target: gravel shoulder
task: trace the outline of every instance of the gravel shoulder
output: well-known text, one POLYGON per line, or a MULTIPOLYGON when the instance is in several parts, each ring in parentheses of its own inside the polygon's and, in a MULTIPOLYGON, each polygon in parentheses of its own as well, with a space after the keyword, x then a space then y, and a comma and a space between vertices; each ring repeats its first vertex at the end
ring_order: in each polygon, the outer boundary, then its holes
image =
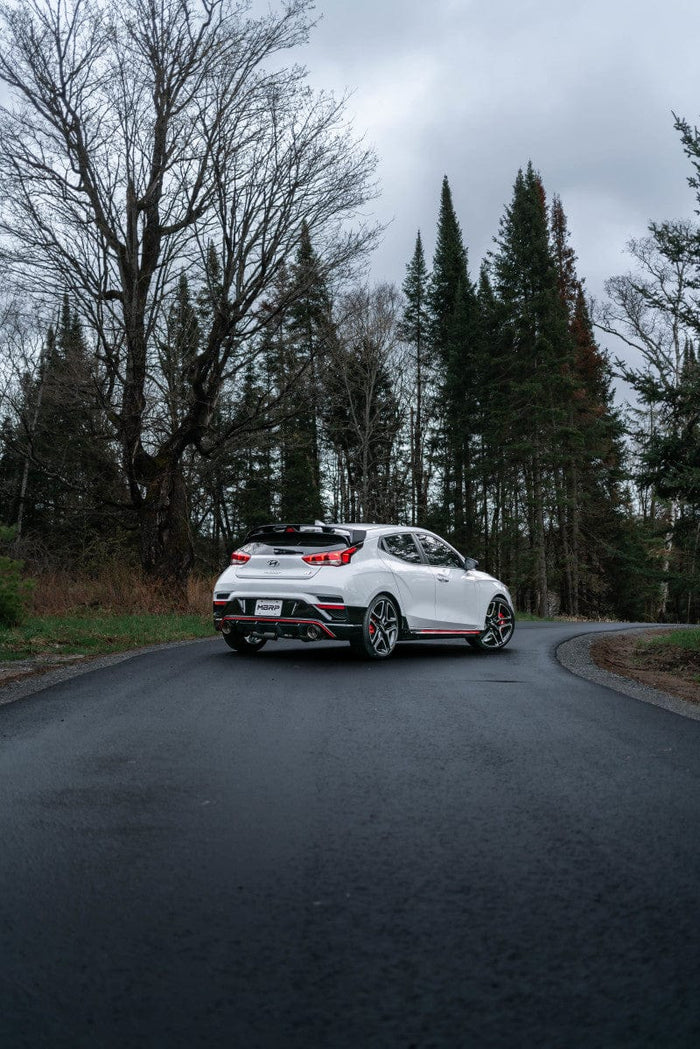
POLYGON ((700 686, 692 680, 658 669, 643 669, 636 665, 634 650, 638 639, 669 629, 656 627, 643 629, 630 629, 602 634, 594 632, 580 635, 559 645, 556 654, 561 664, 577 675, 631 697, 663 708, 693 720, 700 720, 700 686))

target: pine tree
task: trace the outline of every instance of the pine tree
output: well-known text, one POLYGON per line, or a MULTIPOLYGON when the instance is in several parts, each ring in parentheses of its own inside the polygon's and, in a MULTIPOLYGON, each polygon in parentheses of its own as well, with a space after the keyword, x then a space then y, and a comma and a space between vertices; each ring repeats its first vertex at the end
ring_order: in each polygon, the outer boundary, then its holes
POLYGON ((186 274, 182 272, 179 277, 174 299, 168 312, 165 338, 159 342, 158 348, 167 413, 166 425, 169 433, 174 433, 187 411, 192 394, 189 378, 194 359, 200 347, 202 335, 196 306, 192 299, 186 274))
POLYGON ((613 406, 610 365, 596 342, 582 283, 577 274, 575 253, 570 244, 568 226, 561 200, 555 196, 551 210, 551 243, 556 266, 559 296, 567 315, 573 351, 570 367, 572 387, 568 425, 562 436, 565 455, 555 478, 561 552, 559 558, 562 569, 563 609, 575 615, 579 614, 581 603, 587 612, 601 607, 609 597, 607 590, 609 559, 607 555, 611 537, 618 528, 619 488, 622 456, 621 424, 613 406))
POLYGON ((2 486, 8 493, 5 515, 16 527, 18 538, 28 535, 39 538, 64 559, 85 554, 97 536, 116 538, 118 530, 113 517, 122 515, 124 496, 107 417, 100 404, 102 389, 96 364, 87 347, 77 312, 73 309, 68 296, 64 295, 59 309, 57 326, 49 326, 35 376, 24 376, 13 419, 6 419, 3 433, 2 486))
POLYGON ((35 450, 39 442, 40 421, 46 374, 49 361, 55 354, 55 329, 50 325, 41 351, 35 375, 25 371, 20 380, 11 415, 5 417, 3 427, 3 449, 0 464, 2 488, 6 494, 3 503, 2 521, 14 527, 16 539, 21 541, 28 521, 31 530, 34 514, 34 502, 40 499, 38 493, 42 478, 41 471, 37 467, 35 450))
MULTIPOLYGON (((548 614, 548 590, 547 536, 552 504, 553 477, 562 460, 561 435, 566 423, 571 392, 571 368, 573 351, 566 308, 559 294, 557 266, 551 250, 545 192, 542 181, 531 165, 517 173, 512 200, 501 221, 493 263, 496 291, 500 302, 501 322, 501 367, 504 372, 505 413, 502 437, 518 465, 525 498, 525 523, 528 531, 530 549, 516 571, 525 575, 525 590, 534 593, 539 614, 548 614)), ((523 513, 522 494, 516 494, 519 515, 523 513)))
MULTIPOLYGON (((270 433, 264 430, 251 436, 244 449, 236 455, 237 490, 236 495, 236 515, 242 533, 273 519, 275 479, 272 463, 272 439, 270 433)), ((267 394, 267 384, 252 364, 246 369, 238 411, 244 416, 256 417, 258 404, 264 401, 267 394)))
POLYGON ((312 520, 323 517, 323 501, 321 481, 321 455, 319 439, 319 376, 323 359, 332 336, 331 305, 321 263, 312 246, 308 227, 303 224, 298 250, 289 274, 289 289, 292 305, 286 314, 279 365, 281 384, 294 384, 294 408, 286 416, 280 427, 281 452, 280 513, 284 520, 312 520))
POLYGON ((575 311, 580 283, 578 279, 576 268, 576 255, 570 243, 568 224, 561 200, 558 195, 553 195, 550 216, 551 243, 557 276, 557 282, 560 298, 565 307, 568 316, 572 317, 575 311))
POLYGON ((684 347, 682 368, 678 385, 666 398, 663 407, 663 427, 653 434, 643 456, 644 471, 643 482, 653 486, 663 498, 676 498, 700 507, 700 368, 694 348, 688 339, 684 347))
POLYGON ((446 368, 451 324, 460 285, 466 289, 469 284, 467 269, 467 253, 463 243, 462 233, 455 212, 448 180, 445 175, 442 184, 435 250, 428 298, 430 314, 430 333, 431 345, 441 366, 446 368))
POLYGON ((504 402, 503 379, 501 372, 501 357, 498 351, 499 339, 499 313, 498 304, 491 282, 488 263, 484 261, 481 266, 476 296, 477 307, 473 341, 475 373, 475 387, 478 391, 474 424, 477 435, 473 464, 475 487, 478 491, 481 547, 483 552, 482 562, 485 568, 498 576, 502 574, 501 557, 504 511, 503 503, 507 473, 507 460, 505 456, 501 436, 505 421, 500 417, 504 402))
POLYGON ((473 346, 476 305, 475 290, 468 274, 467 254, 453 204, 448 180, 445 175, 442 185, 436 244, 428 298, 430 317, 430 347, 435 372, 438 460, 441 466, 441 493, 433 522, 450 535, 457 544, 465 548, 472 546, 475 530, 471 467, 475 381, 473 346))
POLYGON ((613 607, 616 592, 611 585, 612 553, 620 526, 621 490, 624 458, 622 422, 613 402, 612 372, 607 358, 597 345, 583 288, 578 281, 575 306, 570 321, 570 329, 574 347, 573 377, 574 385, 573 438, 567 442, 571 454, 567 473, 571 511, 572 597, 569 609, 573 614, 598 612, 602 607, 613 607))
POLYGON ((414 401, 410 409, 411 489, 411 520, 413 524, 425 521, 427 512, 429 472, 427 468, 426 439, 430 426, 431 417, 426 408, 433 382, 433 377, 428 354, 429 328, 430 317, 428 310, 428 275, 420 231, 418 231, 413 256, 407 267, 402 288, 405 304, 399 332, 401 338, 411 347, 415 389, 414 401))
POLYGON ((89 350, 78 313, 65 293, 55 337, 55 351, 49 355, 43 404, 46 450, 41 458, 57 489, 54 507, 55 524, 62 520, 67 541, 80 536, 82 544, 89 545, 96 534, 112 536, 115 531, 113 516, 129 522, 129 515, 124 517, 124 491, 115 452, 114 435, 102 406, 103 385, 96 360, 89 350))

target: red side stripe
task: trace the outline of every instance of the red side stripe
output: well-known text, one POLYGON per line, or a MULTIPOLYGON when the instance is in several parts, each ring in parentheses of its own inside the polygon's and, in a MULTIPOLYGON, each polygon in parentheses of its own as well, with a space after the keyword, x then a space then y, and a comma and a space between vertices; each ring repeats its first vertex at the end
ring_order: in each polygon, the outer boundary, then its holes
POLYGON ((415 632, 422 634, 431 635, 451 635, 478 636, 482 631, 468 630, 460 630, 456 629, 450 630, 428 629, 424 629, 415 632))

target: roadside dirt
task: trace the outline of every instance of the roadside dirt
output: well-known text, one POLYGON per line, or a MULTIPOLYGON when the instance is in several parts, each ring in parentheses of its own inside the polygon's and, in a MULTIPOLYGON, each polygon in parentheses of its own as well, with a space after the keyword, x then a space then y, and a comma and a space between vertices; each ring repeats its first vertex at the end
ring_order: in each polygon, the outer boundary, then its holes
POLYGON ((612 673, 627 677, 694 703, 700 704, 700 667, 700 659, 697 655, 676 648, 659 652, 646 646, 645 640, 664 632, 633 631, 615 636, 601 635, 592 643, 590 650, 591 657, 598 666, 612 673))
POLYGON ((109 667, 135 656, 158 650, 200 643, 209 638, 195 638, 151 645, 110 654, 68 655, 46 653, 29 659, 5 662, 0 661, 0 705, 11 702, 45 686, 42 680, 37 681, 36 687, 32 687, 32 680, 37 679, 45 679, 46 684, 58 683, 89 670, 109 667))
POLYGON ((89 657, 77 655, 45 655, 23 660, 0 662, 0 689, 4 686, 31 676, 48 672, 57 668, 85 662, 89 657))

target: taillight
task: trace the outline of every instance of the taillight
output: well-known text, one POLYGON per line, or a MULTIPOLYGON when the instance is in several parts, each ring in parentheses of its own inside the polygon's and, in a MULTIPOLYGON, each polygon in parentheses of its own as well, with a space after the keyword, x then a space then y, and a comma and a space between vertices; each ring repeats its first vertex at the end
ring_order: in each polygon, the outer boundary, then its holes
POLYGON ((230 562, 231 560, 231 564, 242 564, 248 562, 251 556, 241 551, 234 551, 231 555, 230 562))
POLYGON ((353 555, 358 551, 359 547, 356 546, 337 551, 327 551, 305 555, 301 558, 306 563, 314 565, 340 566, 349 564, 353 555))

